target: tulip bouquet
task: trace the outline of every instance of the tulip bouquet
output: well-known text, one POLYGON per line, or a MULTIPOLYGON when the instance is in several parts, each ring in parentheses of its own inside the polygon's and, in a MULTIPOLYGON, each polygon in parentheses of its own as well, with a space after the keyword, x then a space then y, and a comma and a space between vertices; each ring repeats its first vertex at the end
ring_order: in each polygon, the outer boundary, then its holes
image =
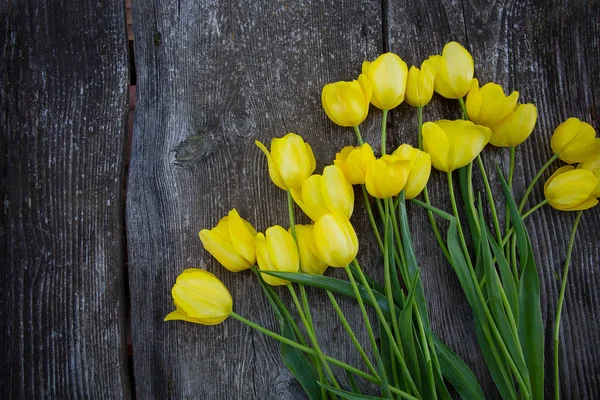
POLYGON ((314 174, 316 162, 310 145, 293 132, 272 140, 269 147, 255 142, 266 157, 270 178, 288 197, 289 228, 275 225, 260 233, 233 208, 214 228, 199 231, 204 248, 232 273, 251 269, 280 323, 280 333, 269 330, 233 312, 231 295, 218 278, 203 269, 185 269, 171 290, 176 308, 164 320, 180 320, 214 326, 230 316, 281 342, 281 358, 311 399, 436 398, 450 399, 453 392, 468 400, 485 397, 470 368, 438 338, 431 329, 425 293, 409 225, 407 200, 425 209, 439 248, 456 274, 473 313, 474 324, 480 348, 500 395, 507 399, 542 399, 544 395, 544 342, 538 273, 524 220, 547 203, 558 210, 577 211, 566 258, 555 324, 554 347, 555 393, 559 395, 558 354, 560 319, 575 232, 583 210, 596 206, 600 192, 600 140, 591 126, 572 117, 558 127, 550 140, 554 156, 538 171, 518 205, 511 192, 517 147, 532 133, 538 116, 534 104, 520 104, 518 92, 506 96, 502 87, 492 82, 481 86, 474 76, 474 62, 467 49, 452 41, 442 51, 410 69, 398 55, 385 53, 372 62, 365 61, 357 81, 328 83, 322 90, 322 103, 326 114, 335 124, 354 129, 358 144, 341 149, 321 174, 314 174), (305 286, 322 289, 362 360, 360 367, 329 356, 320 347, 305 286), (375 244, 381 250, 382 283, 372 277, 381 274, 363 269, 357 260, 359 245, 352 221, 356 192, 363 197, 375 244), (416 108, 416 147, 404 143, 389 153, 386 148, 387 113, 405 101, 416 108), (495 198, 480 154, 487 144, 510 149, 509 173, 495 169, 502 186, 505 222, 501 225, 499 199, 495 198), (423 123, 423 110, 435 93, 460 103, 463 118, 423 123), (371 104, 382 111, 380 155, 362 139, 359 126, 367 117, 371 104), (339 305, 336 295, 354 298, 360 310, 370 342, 361 344, 339 305), (448 210, 432 204, 427 188, 432 166, 446 176, 450 201, 448 210), (557 169, 544 186, 545 199, 525 210, 530 193, 541 176, 558 158, 569 165, 557 169), (305 225, 294 223, 295 204, 313 222, 305 225), (286 286, 295 307, 289 310, 276 286, 286 286), (348 280, 324 275, 328 267, 343 269, 348 280), (370 388, 360 380, 376 385, 379 397, 360 393, 370 388), (473 182, 477 174, 485 191, 476 194, 473 182), (460 203, 455 194, 455 182, 460 194, 460 203))

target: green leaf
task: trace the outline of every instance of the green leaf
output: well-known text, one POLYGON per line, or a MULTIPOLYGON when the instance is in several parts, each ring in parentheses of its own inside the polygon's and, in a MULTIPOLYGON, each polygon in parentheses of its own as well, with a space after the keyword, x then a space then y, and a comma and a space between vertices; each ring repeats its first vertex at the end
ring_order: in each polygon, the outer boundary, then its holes
POLYGON ((473 241, 473 246, 476 250, 479 246, 480 236, 480 230, 478 226, 474 203, 475 201, 473 192, 471 174, 472 174, 473 162, 466 166, 457 170, 460 191, 465 207, 465 214, 466 214, 472 241, 473 241))
POLYGON ((519 337, 523 348, 524 358, 530 375, 532 394, 532 400, 543 399, 544 393, 544 332, 540 301, 540 286, 531 243, 520 214, 506 182, 496 165, 501 180, 504 193, 510 210, 512 222, 516 232, 520 266, 522 270, 518 289, 519 303, 519 316, 518 325, 519 337))
MULTIPOLYGON (((413 324, 413 307, 415 300, 416 289, 415 291, 416 282, 413 282, 412 287, 414 288, 410 292, 404 307, 400 313, 398 321, 401 340, 400 344, 404 351, 405 361, 410 373, 418 388, 422 389, 421 372, 419 365, 419 358, 424 359, 423 355, 418 356, 413 333, 414 322, 413 324)), ((418 393, 422 393, 423 397, 428 398, 422 390, 418 393)), ((417 270, 416 278, 418 278, 419 271, 417 270)))
POLYGON ((353 393, 360 394, 361 394, 361 392, 357 384, 353 373, 348 372, 350 371, 345 371, 346 375, 352 389, 353 393))
POLYGON ((439 361, 443 376, 447 379, 460 395, 464 399, 482 400, 486 398, 475 376, 468 366, 451 350, 437 337, 433 336, 433 341, 439 361))
MULTIPOLYGON (((301 385, 310 400, 322 400, 321 389, 318 383, 318 377, 314 369, 312 364, 303 352, 291 346, 281 343, 281 356, 284 363, 288 369, 301 385)), ((259 273, 257 275, 262 288, 279 322, 282 336, 292 340, 297 341, 296 335, 289 319, 283 316, 290 314, 284 312, 280 307, 285 307, 273 289, 262 278, 259 273)))
POLYGON ((488 240, 491 247, 498 266, 500 273, 502 284, 515 322, 519 320, 518 293, 514 279, 510 269, 510 265, 503 252, 500 246, 491 235, 488 235, 488 240))

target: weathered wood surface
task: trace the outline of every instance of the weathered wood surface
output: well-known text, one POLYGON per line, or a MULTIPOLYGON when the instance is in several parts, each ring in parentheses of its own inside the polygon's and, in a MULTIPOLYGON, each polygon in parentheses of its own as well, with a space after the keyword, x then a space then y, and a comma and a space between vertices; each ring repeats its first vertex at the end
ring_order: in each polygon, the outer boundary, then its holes
MULTIPOLYGON (((319 168, 331 161, 340 147, 353 142, 352 133, 329 122, 320 108, 320 90, 326 82, 356 77, 363 59, 373 59, 385 49, 397 52, 411 64, 418 64, 428 55, 439 52, 446 42, 457 39, 471 50, 476 62, 476 75, 484 83, 493 79, 510 90, 519 90, 523 101, 537 103, 540 118, 532 139, 520 149, 515 188, 518 198, 539 166, 550 156, 549 137, 555 126, 571 114, 598 126, 599 83, 598 8, 592 1, 562 5, 539 2, 376 2, 372 1, 309 3, 236 2, 232 4, 172 1, 153 5, 137 2, 133 8, 138 78, 138 103, 129 193, 128 217, 136 387, 140 396, 216 398, 298 398, 299 389, 278 359, 277 344, 231 320, 212 328, 160 321, 172 308, 169 290, 177 274, 187 267, 205 267, 220 276, 233 293, 236 311, 271 328, 277 326, 250 273, 234 275, 224 270, 202 249, 196 232, 211 227, 234 206, 261 231, 274 223, 286 225, 284 194, 269 182, 264 157, 252 143, 293 131, 303 135, 314 147, 319 168)), ((579 234, 568 287, 562 338, 563 395, 567 398, 591 398, 600 391, 598 344, 600 340, 598 276, 600 213, 597 208, 587 213, 579 234)), ((471 314, 457 281, 441 254, 429 250, 435 243, 423 212, 412 208, 412 216, 434 328, 470 364, 492 399, 496 394, 476 344, 471 314)), ((538 224, 529 224, 540 269, 543 310, 548 341, 546 359, 551 359, 551 335, 560 274, 573 215, 546 209, 538 213, 538 224)), ((390 145, 416 141, 415 113, 405 104, 392 114, 390 145)), ((329 351, 342 335, 323 298, 315 294, 319 331, 329 351)), ((426 120, 458 115, 458 105, 438 99, 426 111, 426 120)), ((432 184, 435 204, 448 204, 442 177, 435 175, 432 184)), ((367 140, 376 143, 380 113, 373 111, 369 125, 363 128, 367 140)), ((496 160, 507 167, 507 152, 491 149, 484 157, 490 172, 496 160)), ((377 266, 377 259, 364 245, 360 257, 371 271, 377 266)), ((366 226, 359 206, 354 220, 361 230, 366 226)), ((338 354, 355 361, 346 346, 338 354)), ((547 380, 547 394, 552 395, 551 379, 547 380)), ((533 199, 543 196, 537 187, 533 199)))
MULTIPOLYGON (((261 231, 274 224, 287 225, 285 195, 269 181, 264 157, 253 144, 292 131, 303 135, 314 147, 319 172, 342 146, 353 143, 353 132, 333 125, 320 108, 320 90, 326 82, 357 77, 362 59, 372 59, 387 49, 398 53, 410 64, 417 64, 451 40, 462 42, 475 56, 476 75, 482 83, 493 80, 539 106, 539 125, 529 141, 519 149, 515 188, 519 198, 538 167, 550 156, 549 137, 554 128, 570 115, 600 126, 600 11, 596 1, 553 2, 535 1, 336 1, 323 2, 187 1, 133 3, 138 91, 127 212, 135 388, 138 398, 302 399, 301 389, 279 360, 277 343, 231 320, 214 327, 161 321, 173 307, 169 291, 177 275, 186 267, 204 267, 218 274, 234 294, 235 311, 275 330, 275 319, 250 273, 232 274, 222 269, 202 248, 196 233, 212 226, 234 206, 261 231)), ((126 355, 122 207, 121 193, 128 77, 124 4, 111 1, 77 5, 4 2, 0 5, 1 81, 0 184, 3 202, 0 299, 0 375, 0 393, 7 398, 126 398, 132 395, 126 355)), ((600 209, 586 212, 577 239, 567 291, 561 338, 562 393, 564 398, 595 398, 600 391, 600 209)), ((423 211, 409 208, 435 331, 472 367, 490 398, 498 397, 477 347, 470 311, 454 275, 440 253, 429 250, 436 245, 423 211)), ((545 208, 536 214, 536 223, 528 222, 540 271, 548 360, 562 265, 574 216, 545 208)), ((309 290, 325 351, 360 366, 343 332, 321 293, 309 290)), ((415 112, 404 104, 391 114, 388 147, 417 140, 415 112)), ((425 110, 425 120, 459 115, 457 104, 436 98, 425 110)), ((359 259, 376 276, 379 269, 377 251, 363 242, 359 259)), ((380 112, 373 110, 363 136, 378 148, 380 112)), ((443 177, 435 173, 430 186, 436 205, 448 205, 443 177)), ((491 149, 483 157, 489 172, 496 161, 507 169, 508 153, 491 149)), ((359 199, 353 221, 366 241, 369 232, 359 199)), ((361 320, 352 301, 341 303, 355 327, 361 320)), ((550 367, 547 371, 547 397, 552 395, 550 367)), ((541 199, 541 185, 535 189, 532 201, 541 199)))
POLYGON ((0 186, 3 209, 0 254, 0 394, 4 399, 35 398, 63 399, 74 398, 130 398, 130 385, 126 353, 124 283, 124 239, 122 187, 128 76, 128 63, 123 1, 108 1, 100 3, 26 2, 0 2, 0 65, 1 95, 0 186))

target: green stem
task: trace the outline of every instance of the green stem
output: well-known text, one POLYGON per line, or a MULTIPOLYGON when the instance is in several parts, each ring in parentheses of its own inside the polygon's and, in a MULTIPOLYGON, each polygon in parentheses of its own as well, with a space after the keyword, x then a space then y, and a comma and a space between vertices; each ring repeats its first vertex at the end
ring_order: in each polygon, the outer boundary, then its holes
POLYGON ((417 111, 418 131, 418 148, 423 151, 423 139, 422 135, 423 117, 423 107, 422 106, 418 107, 417 106, 417 111))
MULTIPOLYGON (((395 306, 391 282, 390 259, 390 251, 389 244, 391 226, 390 215, 390 205, 391 199, 384 199, 385 207, 384 234, 384 250, 383 254, 384 260, 384 280, 386 296, 388 300, 388 305, 390 310, 394 310, 395 306)), ((396 343, 401 344, 400 335, 398 328, 397 317, 395 312, 391 312, 392 326, 395 335, 396 343)))
POLYGON ((334 309, 346 331, 350 337, 354 345, 358 351, 361 357, 370 371, 373 376, 380 378, 376 370, 369 359, 344 315, 339 305, 331 291, 326 290, 326 292, 334 309))
MULTIPOLYGON (((510 151, 510 162, 509 167, 508 186, 509 190, 512 190, 514 170, 516 148, 511 146, 510 151)), ((509 231, 511 222, 510 217, 509 211, 510 212, 508 204, 507 203, 505 213, 505 232, 509 231)))
POLYGON ((287 285, 293 300, 298 310, 301 319, 307 331, 309 338, 318 358, 328 375, 330 380, 334 387, 340 389, 339 383, 337 381, 326 359, 319 346, 317 339, 313 330, 312 329, 312 324, 308 320, 303 310, 299 300, 295 291, 291 283, 287 285))
MULTIPOLYGON (((394 231, 396 242, 398 249, 398 253, 400 261, 399 266, 402 272, 403 278, 408 277, 405 279, 410 279, 407 269, 407 265, 406 256, 404 251, 404 247, 402 243, 402 237, 400 234, 398 223, 396 217, 390 218, 394 231)), ((395 211, 392 211, 390 215, 395 215, 395 211)), ((391 202, 393 200, 389 199, 387 200, 391 202)), ((395 207, 392 207, 392 210, 394 210, 395 207)))
POLYGON ((354 129, 358 143, 359 145, 363 145, 364 143, 363 139, 358 126, 355 126, 354 129))
POLYGON ((363 195, 366 208, 369 220, 380 249, 383 253, 383 243, 375 221, 372 210, 369 200, 368 193, 364 184, 360 184, 363 195))
POLYGON ((382 155, 386 154, 386 142, 387 122, 388 110, 383 110, 382 118, 381 135, 381 153, 382 155))
MULTIPOLYGON (((525 382, 506 347, 506 346, 486 303, 473 268, 472 262, 471 262, 459 217, 458 211, 455 198, 452 179, 452 172, 447 172, 450 197, 453 212, 456 219, 459 237, 471 277, 480 302, 486 318, 491 328, 493 334, 500 345, 500 349, 505 359, 508 363, 516 378, 523 394, 525 398, 530 398, 528 386, 525 382)), ((492 339, 489 338, 490 344, 492 339)))
POLYGON ((478 164, 483 180, 489 203, 496 235, 498 242, 501 242, 502 238, 502 235, 499 221, 492 192, 484 165, 480 155, 476 156, 478 164))
MULTIPOLYGON (((419 392, 409 371, 402 353, 395 339, 391 329, 380 308, 375 296, 366 279, 358 262, 354 258, 353 262, 359 275, 360 280, 369 297, 381 324, 390 341, 390 345, 400 364, 402 372, 414 394, 418 394, 419 392)), ((393 307, 389 312, 395 312, 393 307)))
POLYGON ((462 111, 462 118, 463 120, 467 120, 469 119, 465 103, 463 98, 461 96, 458 100, 460 104, 462 111))
MULTIPOLYGON (((534 212, 540 208, 548 203, 548 199, 544 199, 544 200, 537 204, 526 212, 526 213, 522 214, 522 219, 524 220, 534 212)), ((511 227, 509 231, 507 233, 502 240, 502 246, 505 246, 510 237, 514 232, 514 227, 511 227)))
MULTIPOLYGON (((230 314, 231 317, 256 330, 276 340, 313 356, 317 356, 317 352, 310 348, 278 334, 263 327, 243 317, 232 311, 230 314)), ((329 356, 323 356, 328 362, 354 374, 376 384, 380 384, 381 382, 378 378, 356 368, 339 360, 329 356)))
MULTIPOLYGON (((383 364, 377 343, 368 314, 361 295, 354 277, 350 268, 346 265, 345 270, 348 276, 355 295, 363 318, 375 357, 378 366, 380 366, 383 380, 387 381, 386 375, 383 369, 383 364)), ((355 259, 354 261, 355 265, 359 265, 358 264, 355 259)))
POLYGON ((292 235, 294 239, 295 241, 296 239, 296 233, 294 216, 293 205, 293 200, 290 189, 287 190, 288 206, 288 210, 290 226, 292 235))
POLYGON ((559 156, 558 154, 554 154, 541 168, 535 176, 532 181, 528 187, 520 204, 519 205, 519 212, 522 212, 523 209, 532 190, 534 186, 540 178, 541 176, 549 167, 559 156))
POLYGON ((437 399, 437 394, 435 384, 431 354, 429 348, 429 341, 424 328, 423 323, 418 307, 414 301, 413 304, 414 309, 416 316, 417 324, 422 344, 422 348, 424 353, 427 367, 428 375, 428 379, 434 399, 437 399))
POLYGON ((554 333, 554 377, 555 399, 558 400, 560 396, 559 359, 559 339, 561 315, 566 289, 567 280, 569 269, 577 228, 583 211, 579 211, 576 217, 571 233, 565 263, 563 268, 562 281, 558 302, 556 314, 556 319, 554 333))

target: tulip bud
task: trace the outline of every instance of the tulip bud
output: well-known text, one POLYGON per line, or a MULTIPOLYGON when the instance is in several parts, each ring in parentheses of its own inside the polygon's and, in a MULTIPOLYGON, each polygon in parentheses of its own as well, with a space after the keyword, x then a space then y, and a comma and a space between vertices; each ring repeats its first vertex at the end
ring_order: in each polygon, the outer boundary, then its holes
POLYGON ((546 182, 544 188, 544 194, 549 203, 553 208, 564 211, 575 211, 588 209, 598 204, 598 199, 593 195, 598 185, 598 180, 592 171, 581 169, 576 169, 572 166, 564 166, 555 171, 546 182))
POLYGON ((453 121, 445 120, 441 120, 434 123, 428 122, 423 125, 423 140, 424 150, 430 154, 433 166, 440 171, 449 172, 467 165, 476 158, 488 142, 491 135, 491 130, 485 126, 476 125, 470 121, 459 120, 453 121))
POLYGON ((256 263, 256 259, 254 239, 256 235, 256 231, 249 222, 241 218, 236 209, 232 209, 227 216, 221 219, 218 223, 216 227, 210 230, 204 229, 199 232, 200 239, 203 244, 205 249, 223 265, 227 269, 233 272, 238 272, 249 268, 256 263))
MULTIPOLYGON (((260 270, 269 271, 292 272, 298 272, 299 266, 299 257, 298 248, 291 234, 280 226, 275 225, 267 229, 264 234, 258 233, 255 239, 258 266, 260 270)), ((273 286, 286 285, 289 281, 278 278, 265 274, 261 274, 265 282, 273 286)))
POLYGON ((491 125, 499 122, 508 116, 514 110, 518 100, 519 94, 516 90, 509 97, 505 96, 503 89, 500 85, 493 83, 487 83, 480 89, 478 80, 475 77, 472 81, 471 86, 466 99, 466 107, 469 119, 477 124, 490 127, 491 125))
POLYGON ((560 159, 569 164, 580 162, 589 162, 599 158, 600 154, 600 138, 596 138, 596 132, 592 126, 575 118, 568 118, 565 122, 561 123, 555 130, 551 139, 551 146, 554 153, 559 155, 560 159))
POLYGON ((444 46, 441 56, 437 55, 429 57, 436 71, 434 87, 435 91, 446 98, 453 99, 463 98, 469 91, 474 74, 474 65, 472 55, 462 46, 456 42, 450 42, 444 46))
POLYGON ((424 60, 420 69, 414 66, 409 69, 408 74, 407 85, 405 94, 407 103, 415 107, 422 107, 429 103, 433 95, 436 72, 434 65, 430 60, 424 60))
POLYGON ((410 160, 403 160, 396 156, 392 155, 385 155, 380 158, 370 163, 366 170, 365 180, 366 188, 369 194, 380 199, 388 198, 399 194, 406 184, 410 171, 410 160))
POLYGON ((505 118, 499 122, 490 126, 492 133, 490 140, 490 144, 499 147, 516 147, 525 141, 533 131, 537 120, 537 108, 532 104, 517 104, 516 108, 505 118))
POLYGON ((294 200, 303 211, 315 222, 321 215, 332 212, 340 212, 348 218, 352 215, 354 204, 354 192, 352 186, 347 180, 341 168, 334 165, 326 166, 322 176, 317 174, 313 175, 303 182, 301 189, 291 189, 290 191, 294 200))
POLYGON ((164 321, 176 320, 180 320, 207 325, 215 325, 220 323, 228 317, 232 310, 232 298, 229 292, 223 283, 216 277, 207 271, 200 269, 187 269, 178 276, 175 284, 172 289, 172 296, 177 310, 172 312, 165 317, 164 321))
POLYGON ((339 213, 331 213, 324 215, 317 220, 314 226, 313 235, 316 248, 316 255, 325 263, 333 267, 344 267, 351 263, 358 252, 358 240, 354 229, 347 218, 339 213))
POLYGON ((594 161, 582 163, 577 166, 577 169, 581 169, 591 171, 594 175, 599 181, 599 183, 596 187, 592 195, 597 198, 600 197, 600 158, 594 161))
POLYGON ((337 155, 333 164, 342 169, 347 180, 353 185, 365 183, 365 172, 370 162, 376 160, 371 146, 367 143, 365 143, 361 146, 356 147, 348 146, 343 148, 337 155))
POLYGON ((332 121, 338 125, 346 127, 356 127, 366 119, 368 112, 372 94, 371 86, 366 76, 362 73, 357 80, 350 82, 341 81, 325 85, 322 91, 322 105, 327 115, 332 121))
POLYGON ((300 262, 300 269, 305 273, 317 275, 322 275, 327 268, 327 264, 319 258, 317 256, 317 251, 314 239, 314 225, 296 225, 296 239, 298 247, 300 262))
POLYGON ((407 144, 401 144, 391 155, 396 156, 402 160, 408 160, 410 163, 410 172, 406 183, 403 189, 406 199, 411 199, 419 195, 426 185, 430 176, 431 168, 431 156, 427 153, 413 147, 407 144))
POLYGON ((304 181, 309 177, 316 167, 316 162, 310 145, 303 140, 300 136, 293 133, 289 133, 282 138, 276 138, 271 141, 271 152, 269 152, 261 142, 257 141, 255 143, 263 152, 267 157, 269 173, 272 180, 279 188, 286 190, 300 187, 304 181))
POLYGON ((387 53, 380 55, 374 62, 364 61, 362 67, 362 71, 367 77, 372 88, 372 94, 371 103, 376 107, 383 110, 389 110, 394 108, 403 102, 405 93, 408 73, 408 69, 406 63, 397 55, 393 53, 387 53))

